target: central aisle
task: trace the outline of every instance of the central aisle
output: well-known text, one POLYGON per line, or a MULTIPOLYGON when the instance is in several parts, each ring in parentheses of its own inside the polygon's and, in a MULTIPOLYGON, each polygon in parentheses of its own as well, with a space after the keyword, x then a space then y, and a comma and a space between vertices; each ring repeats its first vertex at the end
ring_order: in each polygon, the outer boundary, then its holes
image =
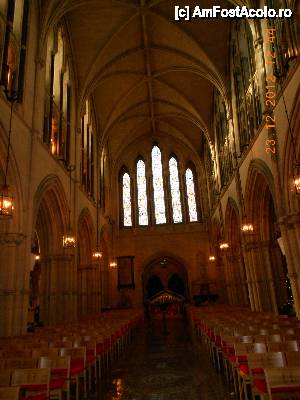
POLYGON ((90 397, 91 400, 218 400, 232 399, 229 395, 227 390, 220 377, 212 368, 206 353, 195 349, 189 336, 187 324, 181 321, 167 321, 168 336, 163 334, 162 321, 155 321, 154 325, 146 325, 134 340, 135 342, 124 357, 112 370, 110 375, 102 384, 101 392, 90 397))

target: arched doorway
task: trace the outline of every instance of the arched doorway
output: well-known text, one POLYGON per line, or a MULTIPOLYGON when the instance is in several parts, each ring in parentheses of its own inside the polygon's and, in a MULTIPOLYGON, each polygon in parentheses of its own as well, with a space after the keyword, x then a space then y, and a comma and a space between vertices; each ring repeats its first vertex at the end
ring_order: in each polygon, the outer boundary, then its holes
POLYGON ((40 320, 45 324, 54 324, 60 322, 74 319, 76 315, 76 304, 74 301, 74 293, 76 290, 76 282, 74 275, 74 254, 70 251, 64 251, 62 244, 62 237, 66 230, 67 224, 68 207, 65 194, 61 183, 57 176, 51 175, 44 179, 39 186, 34 197, 34 221, 33 244, 35 236, 38 237, 39 249, 40 279, 38 291, 38 305, 40 308, 40 320))
POLYGON ((239 211, 237 205, 233 199, 229 198, 227 205, 225 217, 225 227, 226 235, 229 245, 229 249, 225 252, 224 256, 226 259, 226 263, 225 267, 227 270, 225 275, 226 275, 228 282, 228 294, 231 304, 240 305, 249 305, 249 297, 246 272, 244 259, 242 251, 241 224, 241 220, 239 216, 239 211))
POLYGON ((290 291, 289 286, 289 280, 287 276, 287 268, 285 260, 278 243, 281 234, 277 218, 274 183, 272 175, 268 167, 261 160, 254 160, 250 166, 246 189, 246 193, 250 194, 245 198, 246 210, 249 220, 253 222, 254 230, 253 235, 248 235, 246 239, 246 243, 245 247, 247 260, 252 278, 252 307, 258 310, 272 311, 277 312, 287 303, 290 291))
POLYGON ((100 305, 101 301, 100 296, 101 289, 100 264, 97 260, 93 262, 92 254, 95 247, 95 233, 92 218, 88 209, 83 209, 78 220, 78 241, 77 254, 78 258, 77 279, 77 312, 79 318, 100 311, 100 305))
POLYGON ((149 302, 153 302, 158 305, 157 309, 153 308, 150 309, 158 315, 160 314, 159 303, 167 299, 171 299, 168 308, 170 316, 174 317, 176 313, 174 312, 181 313, 183 308, 178 306, 178 298, 180 303, 181 303, 189 299, 188 278, 186 269, 182 262, 179 261, 174 258, 167 256, 162 256, 150 262, 145 266, 143 275, 142 276, 143 281, 144 301, 147 313, 149 313, 149 302))

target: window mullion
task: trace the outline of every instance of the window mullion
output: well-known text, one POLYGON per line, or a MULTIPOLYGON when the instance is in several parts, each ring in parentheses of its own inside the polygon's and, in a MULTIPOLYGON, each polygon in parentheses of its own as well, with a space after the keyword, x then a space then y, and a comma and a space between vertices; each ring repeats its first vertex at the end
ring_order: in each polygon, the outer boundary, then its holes
POLYGON ((184 178, 185 174, 184 170, 178 168, 179 179, 180 189, 181 204, 182 214, 182 219, 184 223, 187 223, 189 221, 188 214, 187 198, 186 187, 184 178))

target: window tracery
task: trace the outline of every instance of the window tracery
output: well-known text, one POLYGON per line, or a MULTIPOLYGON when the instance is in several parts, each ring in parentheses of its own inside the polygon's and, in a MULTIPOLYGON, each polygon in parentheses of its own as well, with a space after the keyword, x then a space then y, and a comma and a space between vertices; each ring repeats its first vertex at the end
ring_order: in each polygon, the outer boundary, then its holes
POLYGON ((23 93, 25 66, 27 47, 27 33, 29 13, 29 0, 24 0, 6 1, 2 0, 0 4, 0 13, 2 16, 0 14, 0 22, 2 18, 4 22, 4 28, 0 27, 0 60, 2 60, 1 73, 1 83, 9 89, 17 92, 17 101, 22 102, 23 93))
POLYGON ((182 214, 181 197, 180 186, 178 169, 178 165, 177 161, 175 157, 171 157, 169 161, 170 186, 171 190, 172 209, 173 213, 173 221, 174 223, 178 223, 182 222, 182 214))
POLYGON ((123 224, 126 228, 132 226, 131 197, 131 190, 130 177, 129 175, 126 171, 123 175, 122 180, 122 191, 123 211, 123 224))
POLYGON ((156 224, 161 224, 166 223, 166 219, 165 202, 164 193, 163 180, 162 167, 161 152, 158 146, 153 146, 152 153, 151 152, 152 164, 153 186, 154 205, 155 213, 155 220, 156 224))
POLYGON ((186 185, 186 190, 188 203, 189 219, 190 222, 194 222, 198 221, 197 206, 196 201, 196 197, 194 179, 194 175, 191 169, 187 168, 185 175, 186 185))
POLYGON ((136 176, 137 180, 137 192, 138 208, 138 224, 141 225, 148 225, 148 221, 147 198, 147 191, 146 174, 145 165, 144 161, 140 159, 140 160, 137 161, 137 172, 136 176))
POLYGON ((47 45, 46 78, 46 91, 43 140, 49 147, 52 154, 64 160, 67 166, 70 160, 70 142, 71 106, 71 88, 69 66, 66 60, 66 47, 64 38, 63 29, 59 28, 56 32, 52 31, 49 35, 47 45))
POLYGON ((179 166, 179 162, 175 154, 171 155, 163 169, 162 153, 158 145, 154 145, 149 156, 148 160, 151 164, 152 179, 147 177, 146 172, 146 161, 140 157, 136 160, 133 187, 131 171, 124 167, 122 167, 119 173, 120 213, 120 226, 122 227, 158 225, 165 224, 168 222, 176 223, 189 222, 197 222, 201 221, 201 210, 198 206, 198 202, 197 179, 195 169, 190 161, 188 165, 191 165, 180 176, 179 166), (164 182, 168 182, 167 187, 170 189, 165 193, 164 182), (170 210, 170 221, 167 217, 167 210, 170 210))
POLYGON ((246 20, 240 20, 233 23, 232 48, 233 80, 236 98, 236 104, 239 132, 239 145, 241 154, 247 148, 255 132, 262 120, 261 91, 258 79, 258 72, 256 66, 253 37, 249 24, 246 20))

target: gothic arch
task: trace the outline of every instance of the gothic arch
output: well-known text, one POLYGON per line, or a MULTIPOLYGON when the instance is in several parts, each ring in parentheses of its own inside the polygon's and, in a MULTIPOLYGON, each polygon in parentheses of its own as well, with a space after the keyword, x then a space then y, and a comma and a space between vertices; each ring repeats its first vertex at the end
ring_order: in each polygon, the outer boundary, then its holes
POLYGON ((33 230, 37 230, 40 242, 42 257, 51 254, 60 253, 62 248, 62 238, 67 226, 68 205, 64 189, 60 180, 56 175, 47 175, 40 184, 35 192, 33 204, 33 230))
POLYGON ((174 257, 173 255, 167 255, 157 254, 157 255, 148 260, 143 263, 142 284, 143 288, 144 302, 147 298, 147 291, 148 293, 147 285, 148 281, 154 276, 159 277, 165 290, 168 289, 169 280, 175 273, 181 278, 184 283, 185 289, 185 296, 188 300, 189 296, 189 285, 188 270, 185 262, 178 257, 174 257))
POLYGON ((78 261, 80 265, 85 264, 92 262, 92 254, 94 246, 95 238, 95 230, 91 214, 88 208, 84 208, 81 212, 78 219, 78 261))

